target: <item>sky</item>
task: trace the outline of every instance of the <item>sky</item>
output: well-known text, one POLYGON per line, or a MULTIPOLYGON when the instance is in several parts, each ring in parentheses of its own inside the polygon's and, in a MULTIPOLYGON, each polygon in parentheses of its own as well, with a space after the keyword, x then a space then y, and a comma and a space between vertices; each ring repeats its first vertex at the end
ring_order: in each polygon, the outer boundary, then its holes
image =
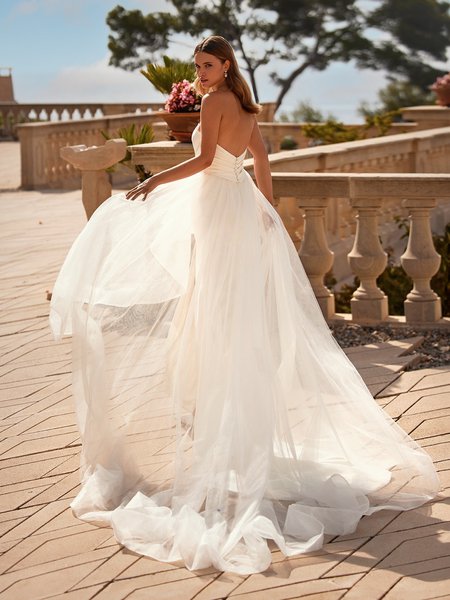
MULTIPOLYGON (((160 101, 164 99, 138 71, 128 72, 108 65, 109 53, 107 46, 109 30, 105 22, 107 12, 119 4, 128 9, 141 9, 144 13, 168 9, 165 0, 0 0, 0 67, 12 67, 15 98, 19 102, 125 102, 160 101)), ((357 70, 353 64, 338 63, 321 72, 307 71, 297 80, 285 98, 280 111, 291 111, 299 101, 310 101, 313 106, 346 122, 358 122, 357 108, 362 101, 376 103, 378 90, 386 84, 385 74, 379 71, 357 70)), ((275 99, 275 89, 267 74, 274 69, 273 64, 260 70, 257 75, 261 101, 270 101, 275 99)), ((177 45, 166 51, 170 55, 190 60, 192 49, 185 45, 177 45)))

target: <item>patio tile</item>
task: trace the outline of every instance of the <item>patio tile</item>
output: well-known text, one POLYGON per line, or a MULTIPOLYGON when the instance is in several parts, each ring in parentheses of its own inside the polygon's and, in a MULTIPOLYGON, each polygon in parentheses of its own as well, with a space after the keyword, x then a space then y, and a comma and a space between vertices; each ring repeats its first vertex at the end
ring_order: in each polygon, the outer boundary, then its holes
MULTIPOLYGON (((75 519, 68 505, 79 489, 80 441, 71 396, 70 339, 55 345, 48 327, 46 290, 50 289, 69 246, 84 222, 79 192, 44 193, 38 192, 0 193, 4 253, 0 261, 0 276, 4 284, 0 292, 0 374, 0 470, 3 486, 0 490, 0 592, 2 599, 104 600, 166 600, 222 600, 229 597, 241 600, 335 600, 343 598, 358 600, 418 600, 432 597, 431 592, 445 597, 444 575, 450 570, 450 514, 448 500, 450 488, 450 376, 446 368, 401 371, 415 357, 404 354, 420 343, 420 338, 387 342, 347 350, 380 405, 426 447, 438 467, 443 490, 434 502, 409 512, 383 511, 362 519, 353 535, 332 537, 321 551, 287 559, 274 546, 272 566, 266 573, 243 577, 210 569, 194 574, 178 564, 167 564, 131 553, 116 542, 109 528, 99 528, 75 519), (19 233, 26 227, 29 232, 26 243, 19 233), (20 220, 13 209, 21 202, 20 220)), ((170 479, 174 442, 167 402, 163 393, 153 402, 151 418, 137 423, 135 436, 136 448, 143 448, 148 456, 146 468, 156 482, 170 479)), ((129 394, 145 393, 146 389, 138 385, 129 394)))

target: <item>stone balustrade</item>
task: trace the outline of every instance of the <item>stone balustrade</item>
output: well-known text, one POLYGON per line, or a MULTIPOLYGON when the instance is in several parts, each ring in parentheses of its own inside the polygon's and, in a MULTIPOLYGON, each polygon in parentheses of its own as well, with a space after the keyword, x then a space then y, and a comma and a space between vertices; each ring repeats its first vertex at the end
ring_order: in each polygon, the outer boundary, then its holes
MULTIPOLYGON (((304 149, 278 152, 270 155, 271 172, 397 172, 402 173, 429 172, 450 173, 450 126, 426 131, 419 131, 357 141, 340 143, 304 149)), ((190 145, 166 140, 163 144, 146 144, 131 147, 134 163, 144 164, 147 169, 155 172, 175 165, 194 153, 190 145)), ((253 163, 249 159, 245 165, 250 171, 253 163)), ((278 126, 283 124, 263 124, 261 130, 266 125, 278 126)), ((159 125, 155 125, 155 131, 160 130, 159 125)))
POLYGON ((361 283, 353 295, 351 302, 352 319, 359 323, 373 323, 393 320, 388 314, 387 299, 376 283, 376 279, 383 271, 386 265, 386 255, 379 241, 378 217, 385 199, 393 199, 409 213, 410 229, 407 249, 401 258, 402 265, 415 284, 405 300, 405 319, 407 323, 441 323, 450 326, 450 321, 446 322, 441 320, 441 301, 430 287, 430 280, 440 266, 440 257, 433 247, 430 224, 430 211, 439 199, 448 200, 450 191, 450 174, 415 174, 361 173, 357 174, 309 173, 273 173, 274 193, 277 198, 294 197, 305 218, 304 232, 299 254, 326 319, 331 321, 336 319, 333 296, 324 286, 324 276, 333 268, 333 254, 328 245, 325 222, 327 208, 345 197, 356 212, 357 225, 354 242, 348 258, 353 274, 359 277, 361 283))
POLYGON ((406 107, 402 109, 401 108, 402 118, 408 121, 413 122, 418 130, 446 127, 450 126, 450 107, 426 105, 425 106, 406 107))
MULTIPOLYGON (((155 141, 168 140, 168 126, 163 122, 160 111, 144 112, 149 107, 158 108, 160 104, 73 104, 17 105, 9 103, 13 111, 29 106, 32 111, 42 106, 45 114, 40 116, 47 118, 51 116, 53 110, 63 115, 68 108, 92 115, 99 111, 104 112, 105 116, 101 118, 90 118, 74 120, 27 123, 15 127, 21 146, 21 188, 26 189, 47 189, 45 188, 75 189, 80 186, 80 173, 62 160, 59 152, 61 147, 83 144, 88 146, 102 144, 104 140, 100 131, 104 131, 111 135, 115 135, 118 129, 134 124, 138 126, 148 123, 154 126, 155 141), (141 110, 141 113, 109 114, 129 109, 141 110)), ((263 103, 263 110, 259 118, 273 119, 274 103, 263 103)), ((6 104, 0 102, 0 113, 5 110, 6 104)))
POLYGON ((441 173, 450 172, 450 126, 439 128, 342 143, 333 144, 300 150, 284 151, 270 156, 271 172, 281 171, 286 172, 408 172, 436 172, 441 173))
MULTIPOLYGON (((353 142, 349 142, 300 150, 281 152, 270 156, 271 172, 364 172, 450 172, 450 127, 428 131, 421 131, 353 142)), ((341 197, 332 189, 328 190, 328 183, 322 182, 322 197, 332 196, 335 200, 326 207, 326 221, 327 238, 335 254, 334 275, 340 283, 350 275, 347 257, 356 229, 354 210, 345 194, 341 197)), ((175 165, 193 155, 192 145, 167 141, 130 147, 134 164, 144 164, 147 170, 157 172, 175 165)), ((278 210, 295 245, 299 249, 303 236, 304 221, 292 196, 280 197, 278 210)), ((381 197, 377 217, 382 231, 386 238, 394 238, 398 230, 393 220, 401 211, 397 197, 381 197)), ((438 206, 431 214, 433 230, 439 232, 443 219, 450 220, 450 189, 446 197, 439 199, 438 206)), ((246 159, 245 166, 250 173, 253 168, 253 159, 246 159)))
MULTIPOLYGON (((282 148, 282 143, 285 138, 291 138, 297 144, 297 149, 312 148, 312 140, 303 134, 303 126, 307 123, 267 122, 260 122, 260 130, 269 153, 274 153, 279 152, 282 148)), ((393 123, 387 131, 387 135, 395 135, 401 133, 408 133, 417 129, 416 123, 393 123)), ((374 138, 379 136, 379 132, 374 126, 365 131, 365 138, 368 139, 374 138)), ((362 125, 350 124, 346 124, 347 129, 361 129, 362 125)))
POLYGON ((115 136, 120 128, 135 124, 139 126, 148 123, 152 124, 160 121, 162 116, 157 112, 137 114, 124 114, 96 119, 88 119, 79 121, 47 123, 33 123, 17 126, 21 149, 21 188, 26 189, 76 189, 80 187, 81 181, 80 172, 61 158, 60 151, 61 147, 83 144, 87 146, 102 145, 105 140, 101 133, 103 131, 111 136, 115 136))
POLYGON ((17 125, 30 122, 51 121, 71 121, 75 119, 82 120, 121 114, 134 113, 144 113, 156 111, 164 106, 160 103, 43 103, 30 103, 0 102, 0 132, 5 136, 11 135, 17 125))

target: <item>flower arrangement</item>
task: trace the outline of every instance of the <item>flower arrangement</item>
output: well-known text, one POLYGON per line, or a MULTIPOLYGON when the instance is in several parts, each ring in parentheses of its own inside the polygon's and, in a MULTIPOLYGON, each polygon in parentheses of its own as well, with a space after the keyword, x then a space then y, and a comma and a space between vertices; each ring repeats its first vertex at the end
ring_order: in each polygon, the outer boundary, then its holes
POLYGON ((191 82, 185 79, 181 81, 173 83, 172 86, 171 91, 167 99, 164 109, 170 113, 181 113, 198 111, 200 110, 201 98, 196 92, 191 82))
POLYGON ((429 88, 436 93, 437 99, 437 103, 443 106, 450 106, 450 73, 445 74, 445 75, 438 77, 434 83, 429 88))

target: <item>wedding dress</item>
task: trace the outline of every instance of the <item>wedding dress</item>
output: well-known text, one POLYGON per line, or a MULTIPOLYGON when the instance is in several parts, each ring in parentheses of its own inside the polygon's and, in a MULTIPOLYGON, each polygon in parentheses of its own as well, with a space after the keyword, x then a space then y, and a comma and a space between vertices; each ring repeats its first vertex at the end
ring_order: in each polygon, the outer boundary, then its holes
MULTIPOLYGON (((440 486, 430 457, 376 404, 360 376, 329 332, 293 244, 276 212, 243 168, 244 154, 237 157, 218 145, 212 166, 191 177, 159 186, 145 201, 127 201, 123 193, 115 194, 100 206, 72 246, 54 286, 50 318, 53 336, 73 335, 74 391, 82 440, 82 489, 71 504, 76 517, 112 527, 118 541, 133 551, 163 561, 182 561, 190 569, 215 568, 245 574, 265 570, 271 562, 270 539, 288 556, 319 549, 326 536, 353 533, 361 517, 382 509, 404 510, 417 507, 435 496, 440 486)), ((200 133, 197 127, 192 138, 196 153, 200 152, 200 133)))

